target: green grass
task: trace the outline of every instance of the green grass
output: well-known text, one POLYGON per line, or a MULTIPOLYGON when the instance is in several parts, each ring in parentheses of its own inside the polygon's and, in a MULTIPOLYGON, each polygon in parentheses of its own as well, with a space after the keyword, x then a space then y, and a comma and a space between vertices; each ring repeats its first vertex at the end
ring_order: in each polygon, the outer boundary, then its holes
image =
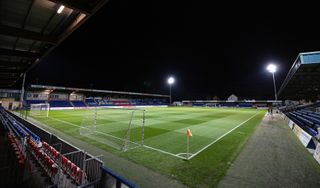
MULTIPOLYGON (((35 118, 44 124, 67 134, 74 138, 82 140, 119 156, 124 157, 134 162, 178 180, 191 187, 212 187, 217 185, 218 181, 222 178, 226 171, 243 147, 249 137, 261 120, 265 112, 252 109, 240 109, 174 107, 170 108, 146 108, 145 135, 145 145, 165 152, 156 151, 145 147, 137 147, 126 152, 121 152, 115 148, 119 147, 123 142, 106 135, 123 138, 127 131, 128 124, 130 117, 130 112, 125 110, 99 110, 97 118, 97 131, 102 133, 82 137, 79 133, 79 125, 93 122, 93 111, 79 110, 50 111, 50 118, 35 118), (190 152, 195 153, 207 146, 237 126, 242 123, 243 124, 200 153, 190 160, 184 160, 173 155, 186 152, 186 132, 187 128, 191 129, 193 135, 190 139, 190 152), (164 153, 169 152, 171 155, 164 153)), ((135 111, 131 132, 131 140, 140 144, 141 136, 142 111, 135 111)))

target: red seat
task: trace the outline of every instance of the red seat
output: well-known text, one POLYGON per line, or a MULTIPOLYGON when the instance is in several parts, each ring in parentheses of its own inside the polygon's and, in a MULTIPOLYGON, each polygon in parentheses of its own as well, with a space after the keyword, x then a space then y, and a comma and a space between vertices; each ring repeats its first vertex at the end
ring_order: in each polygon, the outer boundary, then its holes
POLYGON ((44 153, 44 158, 43 163, 45 164, 46 168, 48 168, 52 165, 49 165, 49 161, 51 160, 50 157, 45 154, 44 153))
POLYGON ((69 174, 71 170, 71 165, 72 163, 69 159, 66 166, 66 170, 69 174))
POLYGON ((61 164, 64 169, 67 165, 68 161, 68 160, 65 156, 62 156, 61 163, 63 164, 61 164))
POLYGON ((53 154, 54 148, 51 146, 50 145, 48 153, 51 155, 53 154))
POLYGON ((55 174, 58 172, 58 166, 55 162, 52 166, 52 173, 55 174))
POLYGON ((39 156, 41 161, 44 162, 45 160, 46 155, 42 152, 44 151, 39 150, 39 156))
POLYGON ((52 166, 54 163, 55 162, 51 159, 49 159, 47 163, 48 168, 51 172, 52 170, 52 166))
POLYGON ((45 148, 47 149, 49 147, 48 143, 47 143, 43 141, 42 144, 44 147, 45 148))
POLYGON ((75 179, 76 179, 77 170, 77 166, 73 163, 71 163, 71 174, 70 174, 74 180, 75 179))
POLYGON ((57 160, 59 156, 60 153, 59 152, 55 150, 54 154, 53 155, 55 160, 57 160))
POLYGON ((79 183, 81 183, 83 172, 79 167, 77 168, 76 181, 79 183))

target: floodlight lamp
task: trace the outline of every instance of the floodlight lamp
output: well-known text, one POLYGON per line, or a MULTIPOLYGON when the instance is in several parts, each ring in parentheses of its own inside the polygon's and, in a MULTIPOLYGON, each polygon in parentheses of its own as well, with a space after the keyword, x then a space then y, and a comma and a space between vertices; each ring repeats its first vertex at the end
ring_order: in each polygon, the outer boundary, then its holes
POLYGON ((168 80, 168 84, 172 85, 175 81, 173 77, 170 77, 168 80))
POLYGON ((275 73, 277 68, 274 64, 270 64, 267 66, 267 70, 271 73, 275 73))
POLYGON ((64 5, 61 5, 57 11, 58 15, 59 14, 62 12, 65 7, 64 5))

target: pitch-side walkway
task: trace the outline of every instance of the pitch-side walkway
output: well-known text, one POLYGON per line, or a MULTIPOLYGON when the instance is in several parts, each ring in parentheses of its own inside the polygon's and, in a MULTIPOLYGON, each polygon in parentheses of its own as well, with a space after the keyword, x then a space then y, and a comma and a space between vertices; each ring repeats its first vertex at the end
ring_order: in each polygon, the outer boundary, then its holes
POLYGON ((281 188, 286 187, 291 188, 295 187, 318 188, 320 187, 320 166, 307 151, 287 125, 284 120, 281 119, 279 115, 274 115, 274 117, 266 116, 237 158, 227 172, 225 177, 219 182, 218 187, 224 188, 235 187, 269 187, 277 187, 281 188))

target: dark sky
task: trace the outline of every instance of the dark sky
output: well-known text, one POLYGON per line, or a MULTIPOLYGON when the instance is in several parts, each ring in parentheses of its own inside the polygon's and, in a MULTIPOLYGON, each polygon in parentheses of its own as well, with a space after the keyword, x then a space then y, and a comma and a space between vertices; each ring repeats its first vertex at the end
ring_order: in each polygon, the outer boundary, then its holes
POLYGON ((197 1, 190 2, 184 1, 134 1, 112 0, 93 16, 39 64, 29 73, 27 83, 35 83, 52 85, 141 92, 168 93, 167 76, 172 75, 177 79, 172 91, 175 99, 210 99, 216 95, 223 99, 233 93, 243 98, 250 99, 273 98, 273 89, 272 76, 264 69, 269 62, 274 62, 280 67, 276 75, 277 86, 279 87, 299 52, 316 51, 320 49, 319 10, 311 10, 318 6, 306 5, 283 5, 260 1, 255 4, 237 4, 230 2, 214 4, 197 1))

